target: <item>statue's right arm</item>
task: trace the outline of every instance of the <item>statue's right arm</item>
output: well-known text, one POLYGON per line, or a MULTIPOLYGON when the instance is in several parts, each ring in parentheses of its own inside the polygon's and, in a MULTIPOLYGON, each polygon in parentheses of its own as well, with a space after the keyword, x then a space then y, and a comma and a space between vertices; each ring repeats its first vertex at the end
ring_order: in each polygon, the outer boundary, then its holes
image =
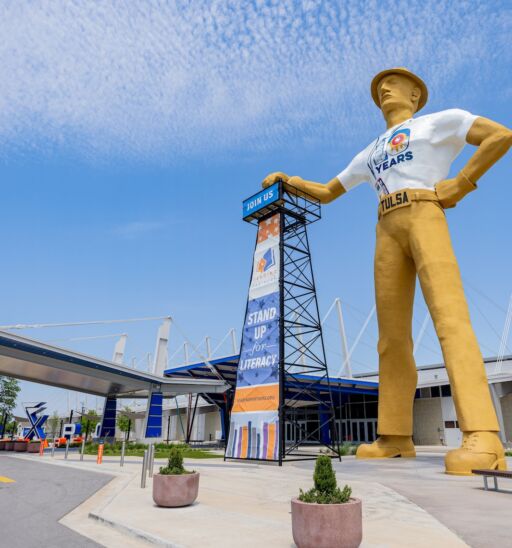
POLYGON ((270 186, 281 179, 285 184, 285 188, 293 188, 317 199, 323 204, 329 203, 345 193, 345 189, 337 177, 333 178, 326 184, 305 180, 297 176, 289 176, 281 172, 276 172, 268 175, 264 180, 262 184, 263 188, 270 186))

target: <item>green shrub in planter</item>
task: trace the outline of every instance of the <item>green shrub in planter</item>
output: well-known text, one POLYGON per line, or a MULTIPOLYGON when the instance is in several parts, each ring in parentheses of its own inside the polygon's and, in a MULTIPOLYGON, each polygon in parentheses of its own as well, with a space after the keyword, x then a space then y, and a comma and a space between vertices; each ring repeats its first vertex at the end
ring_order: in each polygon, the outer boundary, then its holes
POLYGON ((334 504, 347 503, 351 497, 352 489, 347 485, 341 490, 337 485, 335 473, 332 467, 331 458, 325 455, 322 455, 317 458, 313 477, 314 481, 314 487, 304 493, 301 488, 298 500, 305 503, 334 504))
POLYGON ((305 493, 301 490, 298 499, 291 500, 292 528, 293 538, 296 546, 303 548, 356 548, 360 546, 362 539, 362 507, 361 500, 351 497, 351 488, 346 485, 342 490, 337 486, 336 477, 331 462, 331 458, 325 455, 317 457, 314 474, 314 487, 305 493))
POLYGON ((193 473, 188 471, 184 468, 183 461, 183 455, 181 450, 177 447, 172 447, 169 454, 168 463, 166 467, 160 467, 160 474, 165 475, 179 475, 193 473))
POLYGON ((198 495, 199 481, 200 474, 195 472, 186 470, 183 465, 183 455, 182 450, 177 447, 172 447, 169 454, 167 467, 160 467, 160 473, 153 475, 153 500, 158 506, 167 507, 181 507, 190 505, 196 500, 198 495))

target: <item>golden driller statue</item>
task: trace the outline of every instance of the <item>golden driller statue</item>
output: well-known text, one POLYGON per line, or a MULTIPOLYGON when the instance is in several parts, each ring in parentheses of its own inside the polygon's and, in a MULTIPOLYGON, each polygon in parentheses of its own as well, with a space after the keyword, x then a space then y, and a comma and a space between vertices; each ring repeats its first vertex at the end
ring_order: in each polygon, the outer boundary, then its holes
POLYGON ((279 172, 270 174, 262 184, 266 187, 280 179, 290 186, 316 197, 323 203, 329 203, 362 182, 369 182, 378 194, 379 200, 375 261, 375 285, 379 332, 379 375, 378 438, 374 443, 361 445, 356 454, 360 458, 415 457, 415 450, 412 440, 413 421, 412 416, 417 374, 413 356, 412 317, 415 284, 417 275, 439 339, 450 381, 459 424, 463 434, 463 447, 448 452, 445 461, 447 474, 468 475, 475 468, 506 469, 506 464, 496 414, 492 403, 481 353, 472 328, 456 259, 451 244, 444 209, 452 207, 468 193, 476 189, 476 182, 512 146, 512 132, 500 124, 457 108, 412 118, 427 102, 428 93, 426 85, 418 76, 403 68, 394 68, 378 73, 371 83, 371 95, 385 118, 388 129, 355 157, 345 170, 325 185, 279 172), (447 178, 451 165, 466 143, 479 147, 466 165, 452 180, 447 178))

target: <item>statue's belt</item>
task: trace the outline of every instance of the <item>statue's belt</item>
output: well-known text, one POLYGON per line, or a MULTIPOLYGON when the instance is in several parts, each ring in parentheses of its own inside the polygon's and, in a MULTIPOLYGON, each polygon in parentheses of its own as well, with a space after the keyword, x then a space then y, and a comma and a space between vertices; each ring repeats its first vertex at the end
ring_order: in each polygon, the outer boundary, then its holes
POLYGON ((426 201, 439 202, 438 198, 434 190, 418 189, 407 189, 407 188, 384 196, 380 201, 378 209, 378 217, 379 219, 386 214, 397 209, 410 206, 413 201, 426 201))

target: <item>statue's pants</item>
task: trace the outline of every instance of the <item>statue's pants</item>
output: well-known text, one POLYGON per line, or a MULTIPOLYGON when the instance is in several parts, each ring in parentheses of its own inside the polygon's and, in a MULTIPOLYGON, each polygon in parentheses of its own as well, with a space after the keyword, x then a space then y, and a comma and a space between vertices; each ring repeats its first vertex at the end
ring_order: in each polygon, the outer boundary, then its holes
POLYGON ((460 429, 464 431, 499 431, 498 422, 491 398, 482 357, 471 323, 456 259, 452 247, 444 212, 433 192, 406 190, 409 196, 405 207, 401 204, 396 208, 388 200, 388 212, 381 214, 378 222, 375 261, 375 281, 379 334, 379 380, 378 435, 413 435, 413 404, 417 381, 417 373, 413 356, 412 317, 415 287, 417 275, 440 342, 448 374, 460 429))

